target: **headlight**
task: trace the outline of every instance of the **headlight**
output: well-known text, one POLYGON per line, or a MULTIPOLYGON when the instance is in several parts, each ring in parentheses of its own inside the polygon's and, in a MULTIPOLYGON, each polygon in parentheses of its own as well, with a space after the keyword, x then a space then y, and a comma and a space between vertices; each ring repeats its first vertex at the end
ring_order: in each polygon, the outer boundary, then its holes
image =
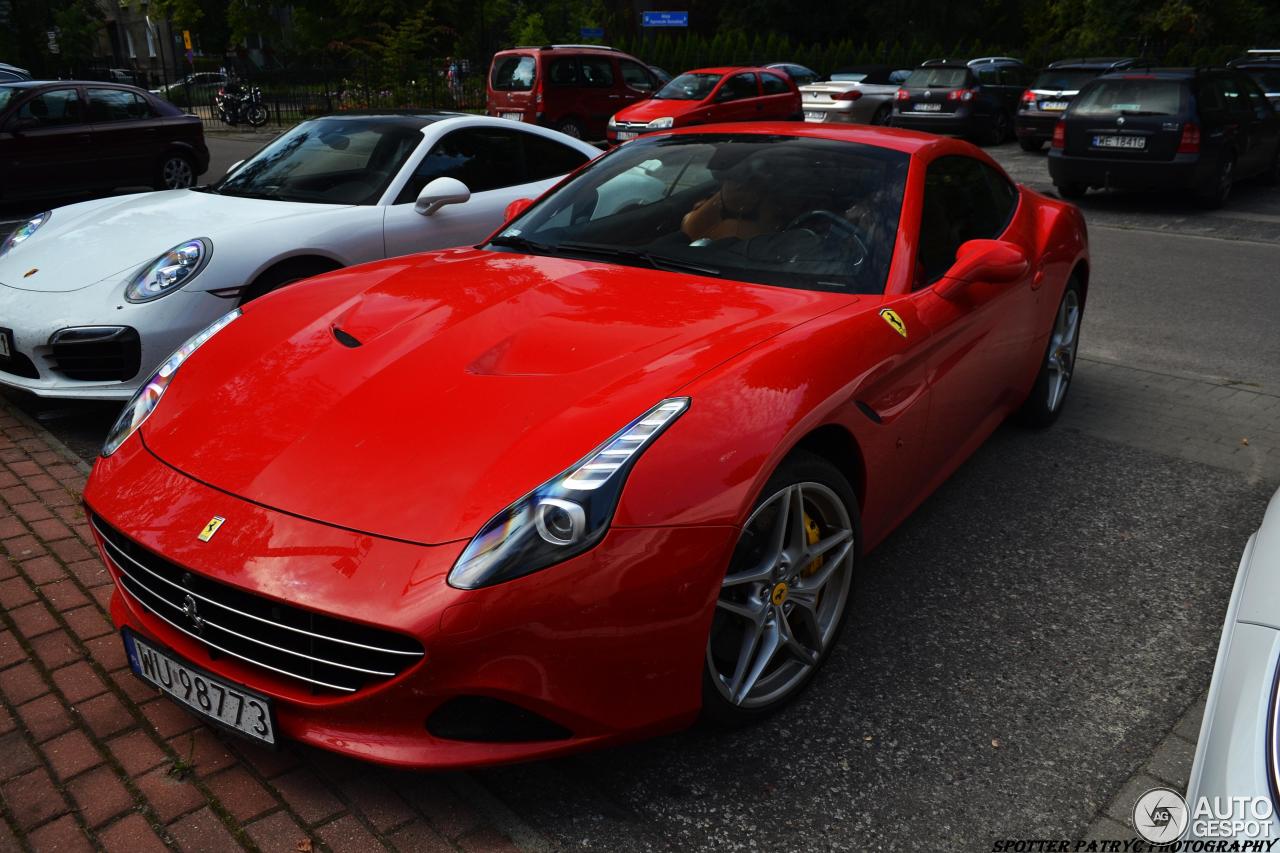
POLYGON ((545 568, 590 549, 602 539, 610 523, 628 473, 643 450, 690 406, 688 397, 666 399, 568 469, 554 477, 491 519, 470 542, 449 573, 448 583, 456 588, 474 589, 517 578, 545 568))
POLYGON ((181 287, 195 277, 207 263, 212 251, 212 243, 206 238, 194 238, 172 248, 137 271, 128 284, 125 291, 125 299, 132 303, 146 302, 163 296, 181 287))
POLYGON ((129 402, 111 429, 101 452, 104 457, 111 455, 133 434, 156 408, 178 369, 196 350, 227 325, 241 315, 241 309, 236 308, 185 342, 166 360, 146 383, 142 385, 129 402))
POLYGON ((28 239, 44 224, 51 218, 51 211, 46 211, 30 219, 11 233, 0 246, 0 258, 12 249, 28 239))
POLYGON ((674 124, 674 121, 673 117, 660 117, 662 118, 653 119, 646 125, 647 129, 656 130, 672 128, 674 124))

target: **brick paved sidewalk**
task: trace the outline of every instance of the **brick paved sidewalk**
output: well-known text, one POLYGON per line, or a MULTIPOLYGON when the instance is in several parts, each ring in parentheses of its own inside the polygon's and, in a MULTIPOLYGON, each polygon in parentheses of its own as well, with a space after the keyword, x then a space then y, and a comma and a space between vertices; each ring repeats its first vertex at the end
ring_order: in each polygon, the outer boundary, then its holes
POLYGON ((503 851, 520 849, 496 825, 503 825, 527 847, 543 846, 465 774, 414 774, 383 770, 300 747, 273 752, 213 731, 136 679, 128 669, 120 640, 107 617, 112 581, 98 559, 78 500, 87 475, 84 465, 0 401, 0 655, 0 850, 75 851, 222 850, 301 851, 318 850, 503 851))

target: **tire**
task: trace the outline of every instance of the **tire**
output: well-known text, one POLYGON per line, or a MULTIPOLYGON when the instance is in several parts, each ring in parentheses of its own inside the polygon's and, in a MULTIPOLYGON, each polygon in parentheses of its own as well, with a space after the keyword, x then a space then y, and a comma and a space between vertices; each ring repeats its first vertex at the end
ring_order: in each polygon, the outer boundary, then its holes
POLYGON ((702 719, 724 728, 746 725, 771 715, 801 693, 829 655, 844 625, 862 540, 857 499, 848 481, 830 461, 800 449, 792 453, 771 476, 740 535, 716 604, 704 657, 702 719), (779 547, 773 537, 781 528, 783 545, 779 547))
POLYGON ((1081 199, 1085 196, 1088 190, 1088 185, 1078 182, 1065 182, 1060 184, 1055 184, 1055 187, 1060 197, 1064 199, 1073 201, 1081 199))
POLYGON ((871 121, 871 125, 887 126, 890 121, 892 113, 892 107, 888 104, 884 104, 876 110, 871 121))
POLYGON ((170 152, 164 156, 158 166, 153 183, 154 188, 158 190, 184 189, 194 186, 196 181, 196 171, 194 163, 188 155, 177 152, 170 152))
POLYGON ((267 109, 262 104, 253 104, 247 109, 245 117, 247 123, 254 127, 262 127, 267 123, 269 116, 267 109))
POLYGON ((1202 208, 1208 210, 1221 208, 1226 202, 1230 194, 1234 179, 1235 157, 1230 154, 1225 154, 1211 180, 1202 185, 1195 193, 1195 202, 1202 208))
POLYGON ((1043 149, 1044 141, 1037 138, 1031 137, 1023 137, 1019 139, 1020 148, 1027 152, 1039 152, 1043 149))
POLYGON ((1275 186, 1280 183, 1280 145, 1278 145, 1276 154, 1267 170, 1261 173, 1259 179, 1262 184, 1268 186, 1275 186))
POLYGON ((570 118, 563 120, 557 124, 555 129, 573 138, 581 140, 585 138, 585 131, 581 124, 575 119, 570 118))
POLYGON ((1007 139, 1011 129, 1011 122, 1007 113, 1002 110, 998 110, 991 116, 991 126, 984 141, 987 146, 997 146, 1001 144, 1007 139))
POLYGON ((1082 284, 1074 277, 1068 282, 1056 313, 1048 344, 1032 390, 1017 413, 1017 420, 1028 427, 1040 429, 1052 425, 1060 414, 1067 398, 1076 361, 1084 303, 1082 284))
POLYGON ((239 304, 243 305, 302 279, 340 269, 339 265, 317 259, 304 259, 294 262, 286 261, 268 269, 259 275, 241 296, 239 304))

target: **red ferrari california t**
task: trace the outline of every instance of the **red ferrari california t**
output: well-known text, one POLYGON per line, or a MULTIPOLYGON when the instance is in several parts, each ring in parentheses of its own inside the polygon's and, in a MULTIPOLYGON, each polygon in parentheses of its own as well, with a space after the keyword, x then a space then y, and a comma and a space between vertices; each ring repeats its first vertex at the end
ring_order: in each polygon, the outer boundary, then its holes
POLYGON ((116 591, 111 608, 135 673, 198 715, 265 744, 293 739, 390 765, 446 767, 536 758, 674 729, 703 717, 733 725, 775 712, 809 683, 837 641, 861 559, 1009 416, 1043 427, 1058 417, 1069 387, 1089 278, 1086 227, 1076 208, 1014 184, 987 155, 965 142, 891 129, 779 123, 698 128, 648 136, 617 149, 558 185, 479 246, 391 259, 316 277, 233 311, 179 349, 141 390, 113 428, 84 495, 116 591))

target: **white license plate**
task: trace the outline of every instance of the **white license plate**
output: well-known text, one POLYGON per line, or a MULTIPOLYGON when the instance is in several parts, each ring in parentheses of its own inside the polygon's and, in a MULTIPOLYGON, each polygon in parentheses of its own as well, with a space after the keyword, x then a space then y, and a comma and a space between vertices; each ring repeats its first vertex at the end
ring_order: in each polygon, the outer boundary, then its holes
POLYGON ((12 354, 12 349, 10 341, 10 337, 11 333, 7 330, 0 330, 0 357, 10 358, 12 354))
POLYGON ((826 118, 826 112, 822 111, 804 111, 804 120, 811 122, 824 122, 826 118))
POLYGON ((523 121, 524 117, 524 112, 503 112, 499 114, 501 118, 514 121, 523 121))
POLYGON ((1041 110, 1046 111, 1063 111, 1067 109, 1069 103, 1065 101, 1041 101, 1040 106, 1041 110))
POLYGON ((130 666, 136 674, 200 715, 235 731, 253 740, 274 745, 276 741, 275 728, 270 699, 223 680, 191 665, 171 654, 155 647, 126 629, 123 635, 130 666))
POLYGON ((639 133, 634 131, 616 131, 616 140, 620 142, 629 140, 638 137, 639 133))
POLYGON ((914 111, 931 112, 937 112, 941 110, 941 104, 937 103, 916 103, 912 105, 914 111))
POLYGON ((1094 135, 1093 140, 1093 146, 1099 148, 1110 148, 1140 150, 1145 149, 1146 138, 1141 136, 1123 135, 1094 135))

